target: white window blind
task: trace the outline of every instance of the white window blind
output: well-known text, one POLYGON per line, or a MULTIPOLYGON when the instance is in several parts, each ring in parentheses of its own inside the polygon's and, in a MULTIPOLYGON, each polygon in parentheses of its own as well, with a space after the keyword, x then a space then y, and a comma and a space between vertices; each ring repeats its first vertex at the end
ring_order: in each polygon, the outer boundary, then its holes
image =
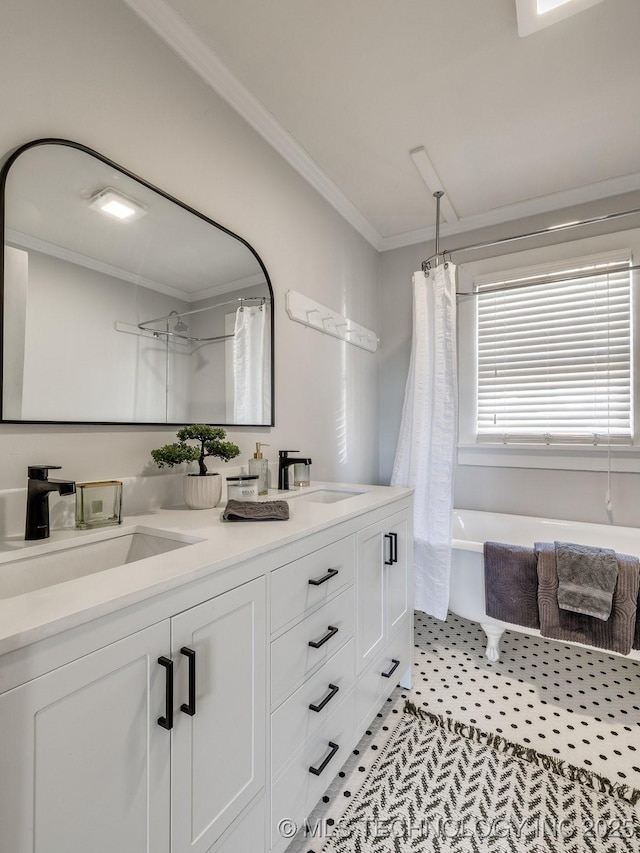
POLYGON ((547 264, 543 273, 529 271, 506 281, 477 283, 477 441, 527 442, 630 443, 632 432, 631 335, 631 288, 630 253, 566 263, 551 270, 547 264))

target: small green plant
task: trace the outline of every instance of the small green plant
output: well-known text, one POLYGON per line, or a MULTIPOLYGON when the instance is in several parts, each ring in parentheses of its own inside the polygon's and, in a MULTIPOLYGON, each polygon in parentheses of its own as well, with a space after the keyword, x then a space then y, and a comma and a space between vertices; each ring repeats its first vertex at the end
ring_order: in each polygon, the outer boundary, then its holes
POLYGON ((184 462, 197 461, 199 466, 199 476, 206 476, 208 472, 205 462, 206 457, 216 457, 227 461, 239 455, 241 449, 235 444, 225 440, 226 434, 224 429, 203 424, 194 424, 180 428, 177 433, 178 442, 151 451, 152 458, 159 467, 172 467, 184 462), (189 440, 197 444, 187 444, 189 440))

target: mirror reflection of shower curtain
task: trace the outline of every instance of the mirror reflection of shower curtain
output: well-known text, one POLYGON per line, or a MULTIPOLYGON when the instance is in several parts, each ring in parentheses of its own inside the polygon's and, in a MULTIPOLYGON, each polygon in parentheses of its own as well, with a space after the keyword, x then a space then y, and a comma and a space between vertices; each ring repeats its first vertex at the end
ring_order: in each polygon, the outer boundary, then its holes
POLYGON ((234 404, 234 422, 248 424, 270 423, 271 417, 271 397, 270 393, 271 355, 269 336, 270 324, 267 304, 258 306, 243 306, 237 310, 236 315, 233 344, 234 404))

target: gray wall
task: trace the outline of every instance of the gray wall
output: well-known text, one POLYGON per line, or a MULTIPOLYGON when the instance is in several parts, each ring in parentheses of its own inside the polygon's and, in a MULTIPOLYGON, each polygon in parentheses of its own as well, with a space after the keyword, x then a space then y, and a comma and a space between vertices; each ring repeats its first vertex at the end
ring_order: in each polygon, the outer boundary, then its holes
MULTIPOLYGON (((0 33, 0 115, 0 155, 36 137, 62 137, 86 144, 246 238, 260 254, 270 274, 275 292, 276 354, 276 428, 250 432, 247 428, 232 431, 230 437, 242 447, 241 461, 246 463, 257 439, 270 443, 269 457, 274 459, 278 448, 297 448, 314 459, 313 478, 375 482, 378 466, 378 357, 290 321, 283 308, 286 290, 295 289, 377 330, 377 253, 273 149, 195 75, 120 0, 8 0, 3 3, 0 33)), ((165 428, 115 428, 11 425, 0 425, 0 489, 23 487, 28 463, 61 463, 64 475, 80 480, 139 475, 150 462, 150 450, 172 439, 173 433, 165 428)))

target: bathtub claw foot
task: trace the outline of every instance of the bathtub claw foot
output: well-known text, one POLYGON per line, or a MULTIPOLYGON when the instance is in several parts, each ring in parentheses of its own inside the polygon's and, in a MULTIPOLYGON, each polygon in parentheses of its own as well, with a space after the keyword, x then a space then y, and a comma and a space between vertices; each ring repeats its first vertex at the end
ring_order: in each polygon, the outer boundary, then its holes
POLYGON ((499 649, 499 643, 503 633, 504 633, 504 629, 496 625, 490 624, 480 624, 487 637, 487 644, 485 652, 485 655, 490 662, 497 662, 500 656, 499 649))

